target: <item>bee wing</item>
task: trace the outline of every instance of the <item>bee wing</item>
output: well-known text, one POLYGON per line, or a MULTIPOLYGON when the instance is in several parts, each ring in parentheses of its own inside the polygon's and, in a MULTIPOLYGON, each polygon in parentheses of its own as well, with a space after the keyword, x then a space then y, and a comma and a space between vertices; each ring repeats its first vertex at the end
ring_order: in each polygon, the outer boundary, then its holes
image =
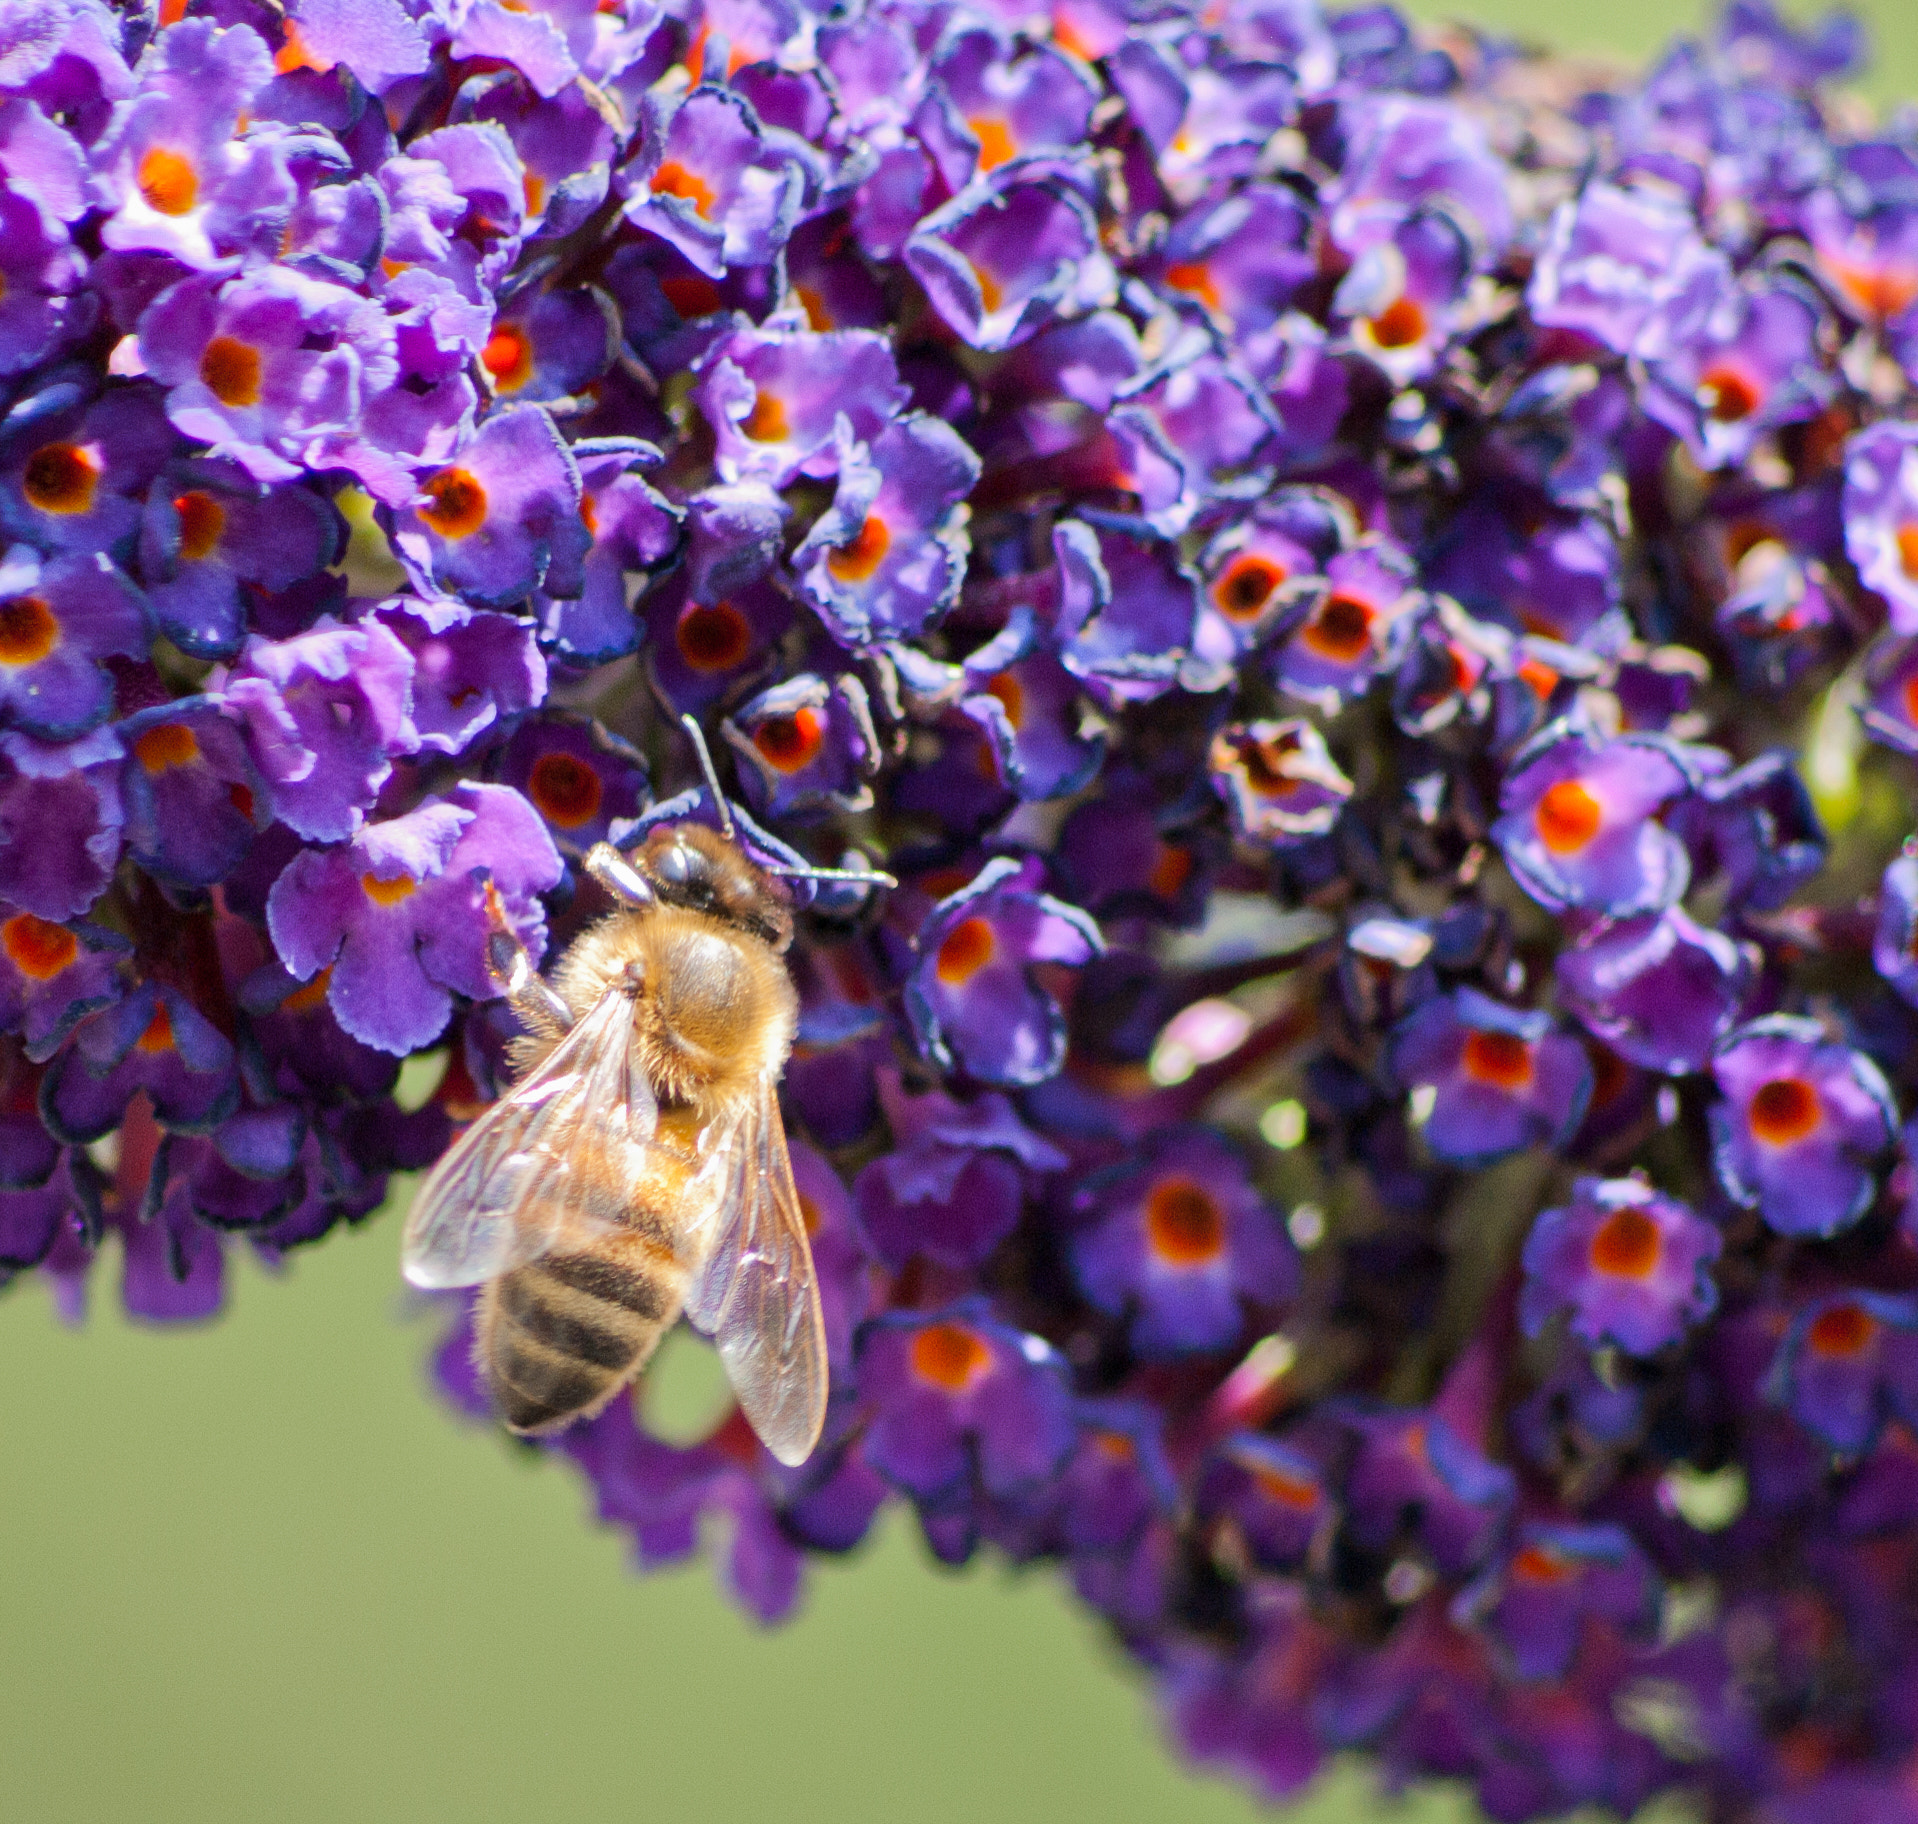
POLYGON ((815 1273, 772 1080, 768 1079, 722 1141, 728 1153, 711 1250, 689 1293, 686 1309, 690 1322, 713 1337, 739 1404, 758 1436, 777 1459, 791 1466, 804 1461, 817 1443, 824 1422, 828 1385, 825 1333, 815 1273))
POLYGON ((630 997, 609 991, 580 1019, 544 1062, 480 1117, 443 1157, 420 1188, 407 1216, 402 1245, 402 1271, 412 1284, 433 1290, 477 1284, 540 1257, 568 1225, 605 1226, 616 1218, 603 1187, 630 1185, 642 1163, 657 1121, 657 1103, 637 1057, 630 997))

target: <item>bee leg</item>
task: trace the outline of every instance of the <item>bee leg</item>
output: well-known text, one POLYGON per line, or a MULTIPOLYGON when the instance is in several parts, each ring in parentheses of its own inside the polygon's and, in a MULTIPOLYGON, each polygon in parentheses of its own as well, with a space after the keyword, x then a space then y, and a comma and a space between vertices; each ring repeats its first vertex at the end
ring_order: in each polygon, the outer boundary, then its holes
POLYGON ((518 1016, 535 1035, 555 1039, 564 1035, 575 1023, 571 1007, 538 975, 526 950, 509 930, 495 930, 489 934, 487 945, 487 967, 518 1016))
POLYGON ((594 845, 585 858, 584 867, 613 897, 635 908, 648 907, 656 903, 655 895, 650 885, 623 854, 609 843, 599 842, 594 845))

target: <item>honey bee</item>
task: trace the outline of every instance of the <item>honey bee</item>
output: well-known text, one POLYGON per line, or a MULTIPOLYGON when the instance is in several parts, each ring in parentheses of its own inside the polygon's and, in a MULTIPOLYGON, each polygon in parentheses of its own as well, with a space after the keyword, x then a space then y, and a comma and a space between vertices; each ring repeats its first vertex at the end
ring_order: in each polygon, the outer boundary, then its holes
POLYGON ((759 867, 742 851, 698 724, 687 718, 722 830, 687 821, 655 828, 631 856, 600 842, 584 862, 619 907, 576 939, 544 980, 500 919, 489 961, 528 1034, 515 1043, 516 1084, 451 1147, 420 1188, 403 1232, 404 1276, 424 1289, 481 1285, 475 1354, 504 1422, 517 1433, 548 1434, 599 1411, 637 1376, 680 1313, 714 1340, 742 1411, 772 1455, 790 1466, 805 1461, 819 1439, 827 1401, 827 1365, 820 1301, 776 1094, 798 1021, 796 995, 782 959, 794 936, 791 906, 772 882, 782 874, 894 884, 881 873, 759 867))

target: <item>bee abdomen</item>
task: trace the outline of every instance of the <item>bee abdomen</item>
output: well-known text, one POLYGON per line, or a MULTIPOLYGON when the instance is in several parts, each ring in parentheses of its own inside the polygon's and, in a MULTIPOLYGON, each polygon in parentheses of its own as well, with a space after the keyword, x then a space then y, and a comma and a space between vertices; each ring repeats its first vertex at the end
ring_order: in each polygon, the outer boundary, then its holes
POLYGON ((645 1365, 665 1328, 676 1316, 683 1296, 667 1263, 621 1259, 602 1252, 555 1255, 502 1276, 488 1287, 481 1309, 477 1353, 503 1420, 517 1431, 546 1431, 595 1412, 645 1365))

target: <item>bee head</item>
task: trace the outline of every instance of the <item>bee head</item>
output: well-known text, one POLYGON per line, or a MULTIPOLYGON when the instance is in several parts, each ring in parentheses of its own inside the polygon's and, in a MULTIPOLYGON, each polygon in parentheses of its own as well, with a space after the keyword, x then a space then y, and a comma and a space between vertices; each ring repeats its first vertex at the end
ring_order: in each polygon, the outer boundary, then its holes
POLYGON ((781 953, 791 944, 793 918, 784 897, 734 843, 699 823, 683 822, 654 829, 635 859, 663 903, 704 912, 757 936, 781 953))

